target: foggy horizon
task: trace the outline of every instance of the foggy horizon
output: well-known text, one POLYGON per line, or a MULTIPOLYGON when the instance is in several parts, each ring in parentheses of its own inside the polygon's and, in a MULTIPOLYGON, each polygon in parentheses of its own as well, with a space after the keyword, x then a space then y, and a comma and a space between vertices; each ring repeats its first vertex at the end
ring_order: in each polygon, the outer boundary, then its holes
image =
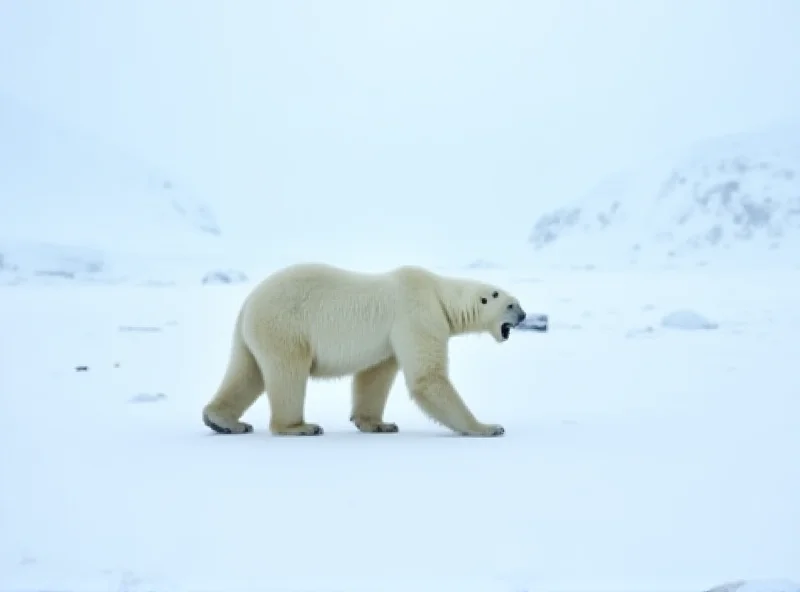
POLYGON ((433 2, 169 2, 118 2, 100 5, 89 0, 46 6, 11 1, 0 6, 0 50, 14 58, 0 63, 0 92, 138 156, 197 187, 211 202, 226 235, 303 256, 323 256, 332 243, 358 254, 369 244, 375 252, 400 258, 441 247, 443 240, 475 245, 475 255, 483 244, 522 249, 533 219, 540 212, 580 197, 607 176, 663 153, 678 152, 698 140, 800 121, 800 81, 791 74, 800 70, 800 6, 788 0, 760 4, 744 0, 710 0, 703 3, 611 1, 461 3, 433 2))

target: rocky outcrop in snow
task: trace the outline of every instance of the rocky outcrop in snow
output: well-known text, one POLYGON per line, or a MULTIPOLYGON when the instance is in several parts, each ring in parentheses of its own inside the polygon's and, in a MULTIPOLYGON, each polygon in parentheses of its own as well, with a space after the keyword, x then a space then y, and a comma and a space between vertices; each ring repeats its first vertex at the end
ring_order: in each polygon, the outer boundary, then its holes
POLYGON ((700 264, 712 264, 727 260, 736 263, 800 263, 800 129, 785 130, 720 138, 697 146, 684 158, 609 178, 578 203, 541 215, 528 238, 543 259, 573 264, 588 264, 612 260, 628 263, 684 261, 700 264))
POLYGON ((800 584, 789 580, 776 579, 772 580, 756 580, 738 580, 725 583, 710 589, 704 592, 800 592, 800 584))
POLYGON ((217 269, 208 272, 202 278, 201 283, 205 285, 210 285, 233 284, 243 283, 248 281, 248 276, 242 271, 235 269, 217 269))

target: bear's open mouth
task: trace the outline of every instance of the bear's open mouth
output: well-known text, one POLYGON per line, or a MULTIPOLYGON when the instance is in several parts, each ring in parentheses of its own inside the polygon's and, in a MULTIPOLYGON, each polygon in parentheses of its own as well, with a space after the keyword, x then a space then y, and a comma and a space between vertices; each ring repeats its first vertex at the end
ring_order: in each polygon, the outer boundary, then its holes
POLYGON ((512 329, 512 324, 508 323, 503 323, 501 326, 501 334, 503 339, 506 340, 509 338, 511 329, 512 329))

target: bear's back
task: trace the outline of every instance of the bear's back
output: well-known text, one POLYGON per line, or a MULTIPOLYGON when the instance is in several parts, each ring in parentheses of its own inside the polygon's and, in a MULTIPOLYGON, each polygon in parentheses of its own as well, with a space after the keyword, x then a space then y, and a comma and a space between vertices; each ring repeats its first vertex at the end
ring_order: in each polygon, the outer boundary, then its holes
POLYGON ((267 324, 277 340, 299 340, 309 346, 313 360, 312 374, 316 376, 337 376, 349 374, 383 361, 391 355, 390 333, 396 316, 397 304, 397 291, 391 274, 366 274, 347 270, 324 264, 299 264, 281 270, 266 279, 254 289, 245 304, 245 324, 251 327, 267 324))

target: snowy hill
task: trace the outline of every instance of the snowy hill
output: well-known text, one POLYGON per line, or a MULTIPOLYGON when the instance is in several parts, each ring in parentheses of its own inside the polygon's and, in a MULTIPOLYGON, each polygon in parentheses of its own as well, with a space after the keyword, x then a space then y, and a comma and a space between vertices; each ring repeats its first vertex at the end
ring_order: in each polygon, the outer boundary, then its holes
POLYGON ((120 279, 134 268, 145 273, 150 263, 164 264, 166 258, 203 257, 221 254, 220 228, 209 207, 168 174, 101 143, 51 121, 46 116, 0 96, 0 270, 5 280, 26 281, 36 277, 91 278, 120 279))
POLYGON ((661 161, 635 171, 616 175, 605 180, 580 202, 545 214, 538 219, 528 239, 543 261, 569 264, 626 263, 724 264, 797 265, 800 261, 800 129, 782 129, 758 133, 719 138, 696 145, 682 157, 661 161))

